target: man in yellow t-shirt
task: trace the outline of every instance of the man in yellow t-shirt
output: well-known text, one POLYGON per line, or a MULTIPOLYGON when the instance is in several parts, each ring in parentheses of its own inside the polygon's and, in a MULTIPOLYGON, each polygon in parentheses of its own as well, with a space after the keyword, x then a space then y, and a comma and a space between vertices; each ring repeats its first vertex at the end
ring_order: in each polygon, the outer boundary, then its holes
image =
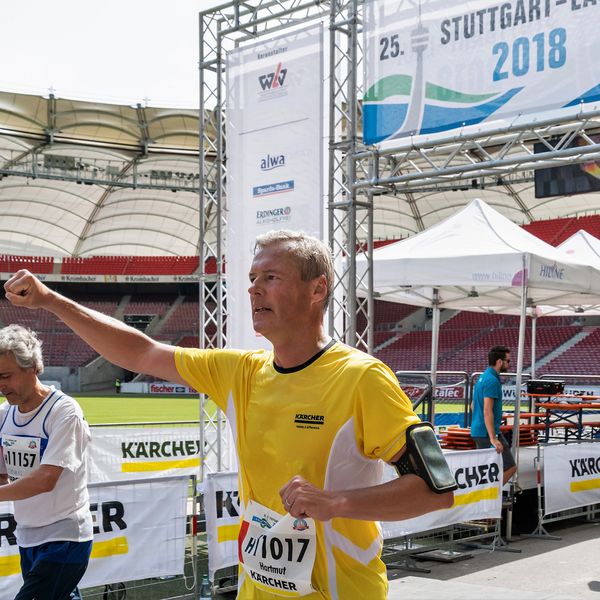
MULTIPOLYGON (((409 474, 381 485, 382 461, 396 462, 405 451, 405 429, 418 420, 392 372, 379 361, 329 338, 322 323, 332 290, 333 269, 330 251, 321 241, 298 232, 278 231, 259 236, 250 273, 250 295, 254 330, 272 342, 273 351, 203 350, 183 349, 162 344, 115 320, 81 306, 48 289, 27 271, 19 271, 5 284, 6 296, 14 305, 43 308, 55 314, 104 357, 126 369, 188 384, 210 395, 226 413, 235 436, 239 460, 242 510, 250 512, 256 504, 264 516, 251 518, 269 529, 283 515, 290 514, 295 532, 310 529, 309 519, 316 529, 315 563, 309 576, 313 590, 306 599, 382 600, 388 595, 385 567, 380 558, 382 539, 376 520, 402 520, 453 505, 452 493, 435 494, 419 476, 409 474)), ((269 586, 278 584, 277 577, 289 567, 273 565, 266 566, 273 577, 241 573, 238 599, 264 600, 277 598, 269 586)), ((245 551, 264 557, 293 556, 295 537, 282 537, 267 544, 267 537, 246 538, 245 551)), ((279 594, 290 596, 297 595, 293 581, 279 594)), ((254 523, 242 522, 242 536, 254 523)))

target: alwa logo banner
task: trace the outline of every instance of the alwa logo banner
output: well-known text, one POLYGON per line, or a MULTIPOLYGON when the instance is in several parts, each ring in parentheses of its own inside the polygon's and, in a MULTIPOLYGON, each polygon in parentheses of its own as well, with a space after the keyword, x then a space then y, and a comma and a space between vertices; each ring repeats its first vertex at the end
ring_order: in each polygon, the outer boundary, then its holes
POLYGON ((529 0, 458 2, 443 0, 370 0, 365 7, 365 52, 364 143, 369 144, 421 134, 428 134, 501 119, 570 107, 574 110, 581 104, 600 100, 600 37, 597 32, 600 21, 600 2, 596 0, 529 0))

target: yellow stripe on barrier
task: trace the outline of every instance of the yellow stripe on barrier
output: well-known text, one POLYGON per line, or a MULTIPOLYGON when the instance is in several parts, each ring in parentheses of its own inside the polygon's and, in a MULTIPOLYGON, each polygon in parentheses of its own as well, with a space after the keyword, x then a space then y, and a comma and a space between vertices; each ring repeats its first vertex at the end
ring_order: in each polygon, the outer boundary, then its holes
POLYGON ((110 556, 126 554, 129 552, 127 539, 124 535, 113 539, 101 542, 94 542, 92 547, 91 558, 104 558, 110 556))
POLYGON ((464 505, 486 500, 496 500, 499 496, 499 490, 497 486, 496 486, 458 495, 455 494, 453 506, 464 505))
POLYGON ((600 477, 595 479, 587 480, 583 481, 573 482, 570 484, 570 488, 571 492, 577 492, 591 490, 600 488, 600 477))
POLYGON ((238 538, 240 526, 239 524, 235 524, 231 525, 222 525, 217 528, 217 538, 219 543, 224 542, 237 540, 238 538))
POLYGON ((181 468, 198 467, 200 466, 200 458, 176 460, 154 462, 130 462, 122 463, 122 472, 135 472, 158 471, 181 468))
POLYGON ((0 576, 9 576, 18 574, 21 571, 20 566, 20 554, 15 555, 0 557, 0 576))

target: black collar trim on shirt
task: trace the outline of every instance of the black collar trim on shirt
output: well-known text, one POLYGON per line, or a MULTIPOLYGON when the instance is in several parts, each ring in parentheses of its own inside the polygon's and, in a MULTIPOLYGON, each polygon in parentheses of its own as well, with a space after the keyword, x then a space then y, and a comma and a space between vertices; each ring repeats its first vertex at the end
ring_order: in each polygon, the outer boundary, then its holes
POLYGON ((329 343, 320 350, 313 356, 305 362, 300 365, 294 367, 286 368, 278 366, 274 361, 273 363, 274 369, 279 373, 284 374, 288 374, 292 373, 297 372, 307 367, 313 363, 321 356, 330 348, 337 342, 333 338, 329 343))

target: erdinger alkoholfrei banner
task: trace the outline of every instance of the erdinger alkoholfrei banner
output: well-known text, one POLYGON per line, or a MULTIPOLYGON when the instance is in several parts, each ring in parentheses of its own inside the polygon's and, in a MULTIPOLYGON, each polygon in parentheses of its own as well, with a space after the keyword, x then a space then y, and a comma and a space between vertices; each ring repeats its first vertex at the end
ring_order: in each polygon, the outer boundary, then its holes
POLYGON ((322 27, 316 26, 230 52, 227 57, 227 245, 228 343, 230 347, 243 348, 271 347, 266 341, 258 338, 252 327, 251 312, 248 294, 248 277, 256 235, 275 229, 301 230, 322 239, 324 214, 322 183, 323 170, 322 131, 323 58, 322 27))
MULTIPOLYGON (((502 490, 502 465, 501 456, 494 450, 481 450, 446 452, 444 454, 459 486, 454 495, 454 504, 450 509, 439 510, 406 521, 381 522, 383 537, 387 539, 422 532, 464 521, 487 518, 499 518, 501 514, 502 490)), ((209 570, 212 580, 215 570, 238 564, 238 548, 237 541, 240 528, 240 511, 237 482, 237 473, 210 473, 203 485, 209 558, 209 570)), ((386 465, 384 473, 385 481, 398 477, 393 467, 386 465)), ((336 536, 335 530, 330 529, 329 535, 336 536)))
POLYGON ((391 0, 369 0, 365 8, 365 58, 364 141, 369 144, 415 135, 433 133, 485 122, 569 107, 576 107, 583 102, 594 102, 600 100, 600 36, 596 33, 600 15, 600 4, 595 0, 484 0, 472 1, 422 0, 418 2, 391 0))
POLYGON ((545 513, 550 514, 560 511, 600 503, 600 443, 588 442, 581 443, 549 445, 544 448, 543 469, 545 513))
MULTIPOLYGON (((89 566, 80 584, 81 588, 146 578, 182 574, 184 566, 186 533, 186 507, 188 488, 188 477, 180 477, 140 483, 90 486, 90 504, 94 521, 94 541, 89 566)), ((12 502, 2 502, 0 506, 0 598, 13 598, 22 584, 18 547, 14 533, 16 525, 13 514, 12 502)))

